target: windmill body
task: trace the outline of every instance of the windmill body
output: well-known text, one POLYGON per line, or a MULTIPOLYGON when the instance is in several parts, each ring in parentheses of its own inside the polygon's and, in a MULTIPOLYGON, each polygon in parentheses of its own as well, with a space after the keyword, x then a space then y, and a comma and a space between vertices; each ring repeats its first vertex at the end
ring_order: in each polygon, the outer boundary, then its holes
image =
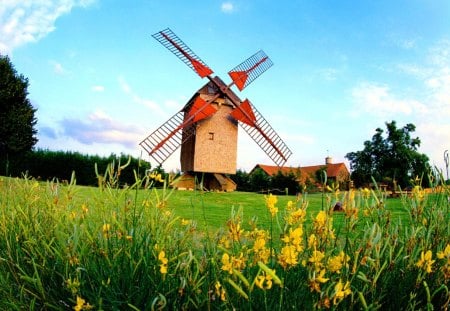
MULTIPOLYGON (((217 97, 210 104, 217 110, 211 117, 203 119, 192 125, 195 129, 195 135, 190 135, 189 131, 183 133, 184 137, 180 155, 181 169, 184 172, 199 172, 208 173, 235 174, 236 170, 238 127, 238 122, 229 116, 233 109, 233 105, 227 98, 221 97, 217 97)), ((188 108, 192 101, 198 96, 205 100, 211 100, 214 96, 211 92, 211 86, 209 82, 195 94, 185 107, 188 108)))
POLYGON ((278 166, 282 166, 292 153, 282 140, 254 106, 246 98, 243 102, 231 89, 234 84, 239 90, 243 89, 273 64, 263 51, 258 52, 232 70, 228 73, 233 81, 228 86, 218 77, 211 77, 212 71, 169 28, 152 35, 156 39, 179 58, 202 78, 208 78, 209 82, 197 91, 183 108, 142 141, 140 144, 154 160, 161 164, 181 146, 180 162, 184 177, 176 186, 180 188, 195 188, 195 178, 202 178, 204 188, 223 190, 235 190, 236 186, 227 174, 236 174, 237 143, 238 137, 238 125, 240 125, 261 148, 278 166))

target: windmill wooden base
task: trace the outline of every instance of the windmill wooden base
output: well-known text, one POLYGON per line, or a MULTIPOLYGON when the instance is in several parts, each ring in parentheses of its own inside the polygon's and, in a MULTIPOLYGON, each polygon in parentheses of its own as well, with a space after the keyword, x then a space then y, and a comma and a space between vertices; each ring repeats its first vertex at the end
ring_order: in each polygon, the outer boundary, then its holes
POLYGON ((218 173, 202 173, 188 172, 190 173, 185 173, 172 185, 175 189, 182 190, 192 190, 199 189, 197 190, 219 191, 230 192, 236 190, 236 183, 230 178, 224 174, 218 173))

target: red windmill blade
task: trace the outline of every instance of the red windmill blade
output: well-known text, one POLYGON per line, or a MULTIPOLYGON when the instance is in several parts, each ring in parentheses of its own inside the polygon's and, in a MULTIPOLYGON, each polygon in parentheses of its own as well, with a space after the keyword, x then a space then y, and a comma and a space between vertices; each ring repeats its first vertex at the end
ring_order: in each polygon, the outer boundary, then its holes
POLYGON ((175 34, 168 28, 152 35, 159 42, 170 51, 174 54, 181 60, 189 67, 193 70, 202 78, 203 78, 213 73, 213 72, 192 50, 175 34))
POLYGON ((272 61, 268 57, 262 50, 261 50, 256 53, 240 64, 228 72, 229 75, 237 87, 241 91, 263 73, 273 65, 272 61))

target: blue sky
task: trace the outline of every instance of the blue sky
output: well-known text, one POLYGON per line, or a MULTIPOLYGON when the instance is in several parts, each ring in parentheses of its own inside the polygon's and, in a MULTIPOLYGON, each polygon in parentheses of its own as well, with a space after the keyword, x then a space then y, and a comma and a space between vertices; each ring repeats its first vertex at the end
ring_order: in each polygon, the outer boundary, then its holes
MULTIPOLYGON (((78 151, 84 153, 105 155, 125 153, 140 156, 142 152, 138 143, 181 108, 186 102, 205 82, 153 38, 151 34, 169 27, 224 80, 229 81, 226 72, 262 48, 275 65, 239 94, 242 99, 249 98, 294 152, 286 165, 299 166, 322 164, 327 154, 337 162, 346 162, 345 156, 348 152, 362 150, 364 141, 372 138, 377 127, 385 128, 385 122, 396 120, 399 128, 411 122, 416 125, 416 134, 422 141, 419 151, 427 154, 434 165, 444 168, 443 152, 450 147, 450 0, 311 1, 235 0, 230 1, 72 0, 0 0, 0 53, 9 55, 18 72, 29 78, 29 98, 37 109, 39 148, 78 151)), ((244 132, 240 130, 238 152, 238 167, 248 171, 257 163, 271 164, 270 160, 244 132)), ((164 165, 167 171, 179 168, 179 155, 175 153, 164 165)))

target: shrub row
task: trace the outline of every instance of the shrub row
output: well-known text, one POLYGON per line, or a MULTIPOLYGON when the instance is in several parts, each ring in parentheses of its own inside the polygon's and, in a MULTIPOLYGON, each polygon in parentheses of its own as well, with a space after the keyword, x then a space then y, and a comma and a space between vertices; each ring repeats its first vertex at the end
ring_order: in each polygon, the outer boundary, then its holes
POLYGON ((106 170, 107 165, 113 162, 118 166, 126 164, 130 161, 126 168, 121 171, 121 182, 132 185, 135 181, 134 171, 143 176, 146 170, 150 169, 150 163, 123 154, 119 155, 112 154, 107 157, 103 157, 96 155, 88 155, 77 152, 63 151, 54 151, 38 149, 18 156, 0 158, 0 175, 15 177, 26 175, 42 180, 49 180, 56 179, 60 181, 66 181, 70 180, 73 172, 76 172, 77 185, 97 185, 97 180, 96 171, 101 174, 106 170))

